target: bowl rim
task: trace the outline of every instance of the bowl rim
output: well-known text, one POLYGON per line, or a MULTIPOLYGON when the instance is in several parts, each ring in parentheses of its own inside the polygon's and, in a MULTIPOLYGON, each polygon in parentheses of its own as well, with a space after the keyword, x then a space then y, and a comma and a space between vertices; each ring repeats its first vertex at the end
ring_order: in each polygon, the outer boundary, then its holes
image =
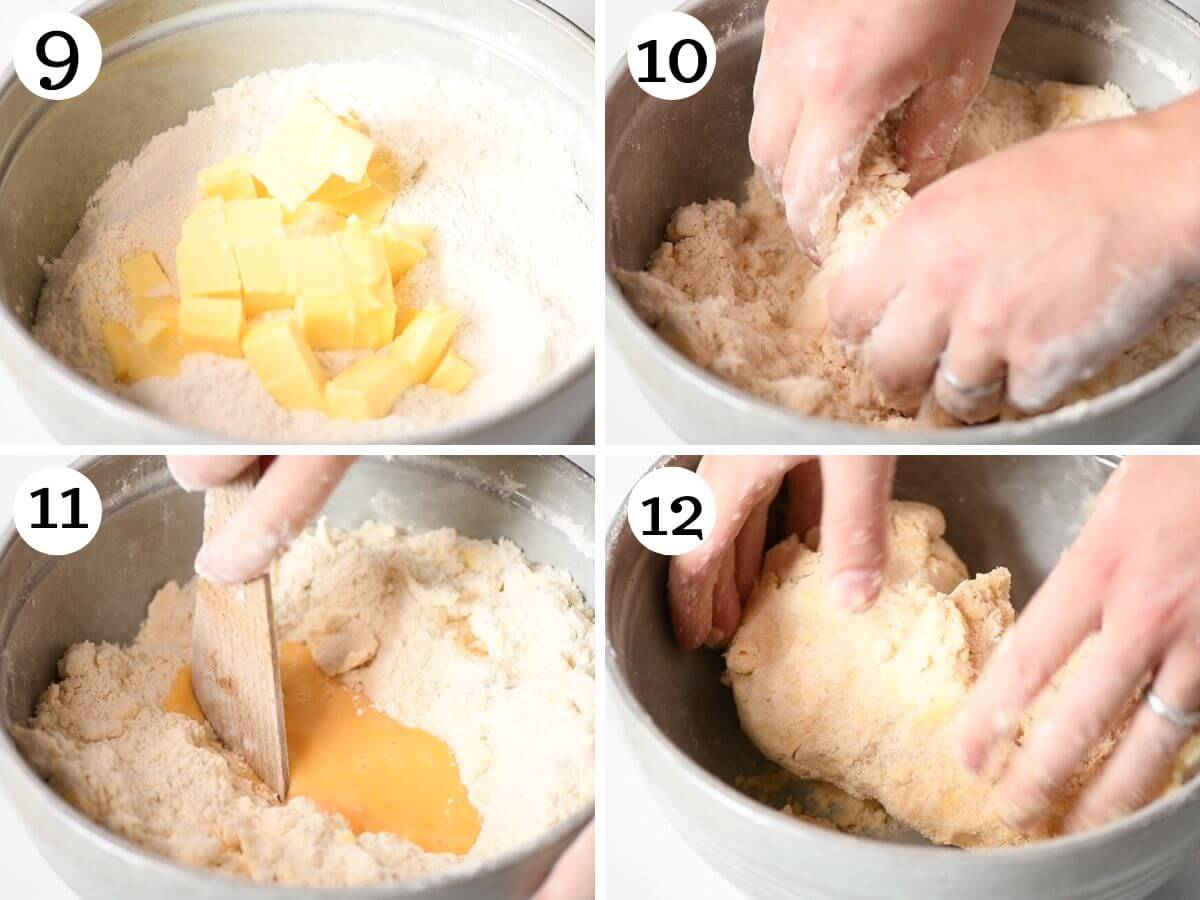
MULTIPOLYGON (((951 846, 902 844, 848 834, 811 825, 789 817, 763 803, 751 799, 695 762, 657 726, 647 709, 639 702, 626 678, 609 629, 605 628, 605 658, 606 682, 627 726, 629 744, 638 741, 668 761, 690 788, 722 807, 727 814, 741 817, 756 827, 773 828, 788 826, 788 838, 818 850, 855 852, 870 858, 871 862, 966 868, 978 860, 1035 862, 1061 858, 1061 850, 1091 849, 1125 839, 1128 835, 1170 818, 1180 808, 1200 800, 1200 774, 1137 811, 1095 829, 1026 844, 955 852, 951 846)), ((606 535, 605 572, 611 572, 616 548, 628 529, 626 510, 632 486, 613 517, 606 535)), ((648 470, 678 463, 692 455, 660 456, 648 470)), ((1111 470, 1113 457, 1079 453, 1111 470)), ((637 761, 643 777, 648 776, 641 759, 637 761)), ((642 548, 639 555, 652 554, 649 550, 642 548)), ((665 805, 655 796, 661 810, 665 805)), ((605 610, 608 602, 606 579, 605 610)))
MULTIPOLYGON (((7 303, 0 303, 0 329, 6 330, 32 364, 41 366, 43 377, 51 379, 55 387, 90 407, 88 412, 112 423, 161 433, 160 441, 176 443, 219 443, 237 439, 228 434, 176 421, 118 394, 108 391, 68 366, 35 339, 31 329, 18 320, 7 303)), ((527 414, 595 373, 596 336, 593 332, 588 344, 543 382, 499 408, 416 431, 365 441, 358 439, 331 442, 345 444, 459 444, 483 437, 486 431, 527 414)), ((574 42, 591 60, 594 69, 595 41, 586 31, 542 0, 505 0, 526 15, 539 19, 574 42)), ((126 0, 88 0, 71 11, 84 18, 120 4, 126 0)), ((11 63, 0 70, 0 98, 21 87, 11 63)), ((141 44, 137 43, 114 54, 106 47, 105 62, 112 62, 141 44)), ((21 391, 22 396, 35 412, 39 408, 21 391)), ((46 106, 32 121, 37 122, 50 107, 46 106)), ((289 445, 305 445, 312 442, 276 442, 289 445)), ((593 219, 598 218, 595 202, 590 210, 593 219)), ((244 17, 257 13, 252 9, 243 13, 244 17)), ((595 137, 594 114, 591 128, 595 137)), ((34 123, 26 122, 26 130, 34 123)))
MULTIPOLYGON (((90 842, 99 851, 139 871, 177 880, 189 879, 196 888, 236 886, 240 891, 261 893, 265 897, 278 897, 282 890, 298 890, 335 900, 384 900, 395 897, 421 897, 428 891, 470 885, 476 878, 516 867, 532 856, 580 833, 595 817, 595 798, 543 833, 526 840, 492 857, 473 863, 460 862, 439 871, 409 879, 385 881, 370 885, 342 886, 285 885, 253 881, 221 872, 186 865, 142 848, 95 822, 51 789, 26 760, 7 729, 0 729, 0 763, 7 763, 47 805, 56 827, 64 829, 78 839, 90 842)), ((595 485, 595 475, 564 455, 533 455, 569 477, 581 477, 595 485)), ((0 562, 20 540, 14 524, 9 520, 0 531, 0 562)), ((85 455, 74 459, 69 466, 85 473, 104 459, 98 455, 85 455)), ((12 804, 23 824, 26 817, 24 810, 12 804)), ((594 529, 593 521, 583 523, 594 529)), ((140 454, 115 454, 135 457, 140 454)))
MULTIPOLYGON (((625 357, 646 356, 686 390, 696 391, 710 401, 727 405, 735 416, 765 420, 772 432, 792 431, 796 440, 811 440, 814 430, 825 443, 936 444, 940 443, 1021 444, 1055 437, 1058 430, 1090 424, 1117 414, 1164 391, 1167 387, 1200 370, 1200 339, 1159 366, 1108 392, 1024 419, 955 428, 893 430, 796 412, 734 386, 692 361, 662 339, 653 328, 638 315, 617 280, 607 250, 609 234, 608 207, 606 203, 605 230, 606 309, 620 317, 620 327, 610 330, 625 357)), ((1143 0, 1175 19, 1200 35, 1200 21, 1170 0, 1143 0)), ((620 59, 611 69, 605 87, 606 110, 617 89, 624 88, 631 77, 627 65, 620 59)), ((707 6, 710 0, 690 0, 679 9, 693 14, 707 6)), ((645 393, 643 379, 634 375, 639 388, 645 393)), ((731 439, 720 435, 714 441, 721 444, 731 439)), ((606 183, 611 160, 605 160, 606 183)))

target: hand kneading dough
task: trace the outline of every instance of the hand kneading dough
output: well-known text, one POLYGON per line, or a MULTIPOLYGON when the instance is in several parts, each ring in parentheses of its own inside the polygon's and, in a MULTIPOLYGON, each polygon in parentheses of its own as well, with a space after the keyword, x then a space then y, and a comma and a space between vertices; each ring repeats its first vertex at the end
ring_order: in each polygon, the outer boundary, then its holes
MULTIPOLYGON (((742 727, 767 758, 800 777, 827 781, 855 796, 877 800, 893 816, 938 843, 971 848, 1019 843, 1052 834, 1054 825, 1025 833, 1012 832, 991 810, 991 783, 968 774, 955 759, 957 717, 985 661, 1014 619, 1008 570, 999 568, 968 581, 965 567, 942 537, 946 524, 940 511, 922 504, 897 502, 890 507, 889 559, 881 601, 867 613, 849 614, 824 595, 819 555, 793 536, 771 550, 726 660, 742 727)), ((1112 734, 1099 747, 1067 794, 1071 796, 1112 748, 1112 734)), ((1044 695, 1023 725, 1027 729, 1047 699, 1044 695)))

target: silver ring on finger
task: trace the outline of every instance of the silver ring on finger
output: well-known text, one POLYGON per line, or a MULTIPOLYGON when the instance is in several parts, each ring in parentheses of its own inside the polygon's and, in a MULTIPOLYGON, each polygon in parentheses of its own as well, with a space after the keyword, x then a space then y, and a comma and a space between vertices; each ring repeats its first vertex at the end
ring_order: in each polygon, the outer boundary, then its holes
POLYGON ((1002 377, 984 385, 970 385, 954 373, 945 362, 944 356, 939 366, 939 373, 948 385, 968 400, 980 400, 991 399, 1003 391, 1006 379, 1002 377))
POLYGON ((1200 711, 1184 711, 1166 701, 1153 690, 1155 689, 1151 688, 1146 691, 1145 701, 1151 711, 1166 720, 1179 727, 1190 731, 1200 727, 1200 711))

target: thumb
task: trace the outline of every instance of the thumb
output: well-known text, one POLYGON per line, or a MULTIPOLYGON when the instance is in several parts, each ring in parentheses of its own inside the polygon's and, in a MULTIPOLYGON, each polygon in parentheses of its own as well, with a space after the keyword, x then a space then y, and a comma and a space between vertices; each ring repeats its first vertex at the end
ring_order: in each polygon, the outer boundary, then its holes
POLYGON ((821 525, 821 545, 825 581, 837 602, 852 611, 865 611, 875 602, 881 589, 887 557, 887 504, 891 497, 896 458, 887 456, 822 457, 823 503, 821 525))
POLYGON ((945 173, 972 104, 986 83, 986 72, 982 77, 975 71, 978 67, 969 62, 962 62, 957 70, 926 82, 910 99, 903 119, 897 131, 897 148, 905 170, 910 174, 909 193, 915 193, 945 173))

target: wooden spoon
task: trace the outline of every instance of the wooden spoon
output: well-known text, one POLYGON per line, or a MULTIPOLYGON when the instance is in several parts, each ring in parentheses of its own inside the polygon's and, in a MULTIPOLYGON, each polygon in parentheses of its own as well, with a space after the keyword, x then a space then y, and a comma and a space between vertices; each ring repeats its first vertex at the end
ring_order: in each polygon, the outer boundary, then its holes
MULTIPOLYGON (((243 757, 257 774, 282 799, 286 799, 289 787, 289 770, 278 654, 268 576, 262 576, 240 584, 217 584, 200 577, 193 624, 192 667, 195 696, 203 713, 224 745, 243 757)), ((205 491, 204 538, 208 540, 225 527, 226 522, 240 508, 258 481, 259 466, 256 462, 234 482, 205 491)))

